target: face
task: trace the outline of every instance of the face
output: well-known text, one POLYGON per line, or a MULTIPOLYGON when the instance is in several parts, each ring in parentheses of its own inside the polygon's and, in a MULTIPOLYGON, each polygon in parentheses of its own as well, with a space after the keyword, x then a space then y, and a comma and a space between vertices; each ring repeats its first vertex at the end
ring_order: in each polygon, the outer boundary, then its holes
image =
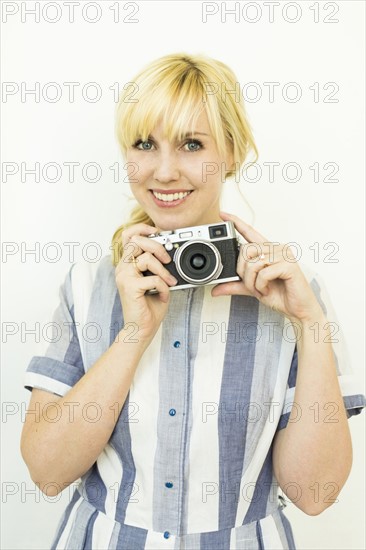
POLYGON ((132 192, 143 209, 153 221, 156 227, 163 230, 213 223, 222 221, 219 216, 220 205, 219 203, 225 171, 232 165, 232 156, 229 151, 223 159, 219 154, 209 127, 207 116, 204 111, 197 120, 194 135, 188 134, 179 142, 170 142, 164 135, 163 128, 161 124, 154 129, 147 141, 138 140, 127 152, 128 173, 132 192))

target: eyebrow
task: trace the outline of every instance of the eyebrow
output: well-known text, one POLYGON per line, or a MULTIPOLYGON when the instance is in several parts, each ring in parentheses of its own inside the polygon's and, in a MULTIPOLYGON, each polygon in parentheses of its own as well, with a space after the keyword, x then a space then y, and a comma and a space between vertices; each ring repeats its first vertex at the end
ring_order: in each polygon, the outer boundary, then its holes
POLYGON ((208 134, 201 132, 189 132, 184 135, 186 136, 199 135, 203 135, 208 136, 208 134))
MULTIPOLYGON (((189 132, 183 135, 184 138, 196 135, 201 135, 209 137, 209 134, 201 132, 189 132)), ((155 139, 153 135, 151 134, 149 134, 148 139, 155 139)))

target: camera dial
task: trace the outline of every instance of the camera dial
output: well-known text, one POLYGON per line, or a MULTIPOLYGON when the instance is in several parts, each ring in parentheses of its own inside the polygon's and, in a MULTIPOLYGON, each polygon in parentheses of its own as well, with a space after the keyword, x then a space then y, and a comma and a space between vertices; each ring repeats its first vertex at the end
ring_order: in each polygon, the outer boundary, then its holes
POLYGON ((173 243, 169 240, 171 239, 167 239, 165 244, 164 246, 167 251, 171 251, 173 248, 173 243))

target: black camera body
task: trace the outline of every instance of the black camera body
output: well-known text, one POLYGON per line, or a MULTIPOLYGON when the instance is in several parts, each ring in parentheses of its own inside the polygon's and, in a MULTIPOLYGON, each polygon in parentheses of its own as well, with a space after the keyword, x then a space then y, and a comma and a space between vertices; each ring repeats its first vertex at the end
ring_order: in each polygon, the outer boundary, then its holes
MULTIPOLYGON (((172 262, 163 266, 179 281, 175 286, 169 287, 171 291, 218 283, 241 280, 236 271, 240 247, 240 243, 236 235, 234 224, 230 221, 226 222, 182 228, 170 231, 164 231, 148 236, 163 245, 171 257, 172 262)), ((157 289, 147 291, 147 294, 156 294, 157 289)), ((144 271, 144 275, 154 275, 149 271, 144 271)))

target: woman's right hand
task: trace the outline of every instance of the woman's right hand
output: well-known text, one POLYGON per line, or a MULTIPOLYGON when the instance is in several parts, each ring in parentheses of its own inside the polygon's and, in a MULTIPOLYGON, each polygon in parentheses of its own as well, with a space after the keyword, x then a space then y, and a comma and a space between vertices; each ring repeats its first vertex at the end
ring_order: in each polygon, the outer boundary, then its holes
POLYGON ((125 326, 129 322, 135 325, 138 331, 136 335, 139 341, 149 344, 157 331, 168 310, 170 295, 169 286, 174 286, 176 282, 164 265, 171 262, 171 258, 161 243, 149 238, 148 235, 158 232, 158 228, 145 224, 137 224, 127 228, 122 234, 123 254, 115 270, 115 278, 121 301, 125 326), (146 291, 155 288, 159 294, 145 295, 146 291), (148 270, 156 275, 145 276, 141 273, 148 270))

